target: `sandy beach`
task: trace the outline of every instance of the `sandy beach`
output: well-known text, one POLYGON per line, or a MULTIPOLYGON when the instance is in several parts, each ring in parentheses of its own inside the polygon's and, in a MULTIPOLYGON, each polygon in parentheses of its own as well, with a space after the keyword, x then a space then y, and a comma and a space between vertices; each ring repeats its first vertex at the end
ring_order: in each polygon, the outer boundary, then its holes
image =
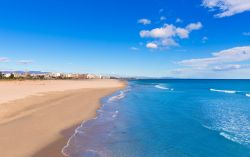
POLYGON ((55 80, 53 81, 0 81, 0 89, 1 87, 0 96, 0 151, 2 156, 7 157, 63 157, 61 150, 66 144, 69 138, 73 133, 75 128, 83 121, 93 118, 96 114, 96 110, 100 107, 100 99, 116 91, 125 87, 125 83, 117 80, 86 80, 82 81, 62 80, 55 80))

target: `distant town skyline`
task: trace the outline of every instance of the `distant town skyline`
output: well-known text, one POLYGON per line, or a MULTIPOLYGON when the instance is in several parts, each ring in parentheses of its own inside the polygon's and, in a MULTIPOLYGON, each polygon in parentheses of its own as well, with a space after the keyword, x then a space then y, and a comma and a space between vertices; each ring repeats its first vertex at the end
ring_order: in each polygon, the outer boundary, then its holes
POLYGON ((48 72, 81 73, 110 74, 126 76, 168 77, 185 78, 250 78, 250 0, 178 0, 174 1, 168 0, 153 0, 137 1, 133 0, 121 1, 113 0, 105 1, 85 0, 87 1, 75 0, 69 1, 63 0, 59 1, 49 0, 38 1, 22 0, 0 1, 0 71, 9 70, 36 70, 48 72))

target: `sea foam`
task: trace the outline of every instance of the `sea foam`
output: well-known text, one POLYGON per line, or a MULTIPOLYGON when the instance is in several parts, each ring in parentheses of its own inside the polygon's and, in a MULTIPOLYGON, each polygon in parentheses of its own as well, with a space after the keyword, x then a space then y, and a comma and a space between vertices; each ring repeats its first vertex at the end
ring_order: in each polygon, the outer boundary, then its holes
POLYGON ((119 100, 125 97, 125 95, 124 91, 120 91, 120 93, 119 94, 112 97, 107 100, 110 102, 114 101, 119 100))
POLYGON ((163 90, 167 90, 174 91, 174 88, 169 88, 162 85, 156 85, 153 87, 163 90))
POLYGON ((231 94, 234 94, 238 91, 232 90, 223 90, 215 89, 211 88, 210 91, 217 92, 219 92, 231 94))
POLYGON ((119 115, 119 111, 114 107, 108 106, 111 104, 115 103, 119 100, 125 97, 126 93, 130 91, 130 90, 131 89, 127 88, 125 90, 117 92, 114 96, 112 96, 106 100, 106 103, 103 103, 101 109, 97 110, 97 116, 91 120, 83 121, 80 126, 79 126, 75 129, 74 133, 69 139, 67 143, 63 148, 61 151, 65 156, 70 157, 71 157, 73 153, 74 155, 79 153, 83 156, 94 157, 109 157, 111 156, 109 151, 104 148, 103 149, 98 147, 100 145, 99 140, 94 139, 97 135, 101 137, 103 141, 107 141, 109 136, 105 136, 114 128, 113 120, 119 115), (87 139, 87 138, 92 140, 87 140, 83 141, 80 139, 87 139), (102 126, 104 127, 99 127, 102 126))
POLYGON ((155 89, 156 88, 164 90, 168 90, 169 88, 166 87, 161 85, 155 85, 155 89))
POLYGON ((228 140, 241 144, 245 145, 249 145, 250 143, 250 122, 247 115, 244 114, 240 109, 222 106, 221 108, 218 104, 212 111, 211 109, 212 114, 208 114, 211 116, 210 119, 213 123, 210 125, 202 125, 209 130, 218 131, 220 135, 228 140))

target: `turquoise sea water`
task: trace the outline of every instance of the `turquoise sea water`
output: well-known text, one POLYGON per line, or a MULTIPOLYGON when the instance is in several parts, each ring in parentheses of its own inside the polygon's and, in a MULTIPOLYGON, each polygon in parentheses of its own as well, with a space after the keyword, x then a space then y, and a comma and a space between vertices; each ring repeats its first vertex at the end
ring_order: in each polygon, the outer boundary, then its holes
POLYGON ((98 117, 92 120, 83 123, 76 131, 63 150, 64 153, 72 157, 250 157, 250 80, 137 80, 130 81, 127 88, 101 100, 104 106, 98 112, 98 117))

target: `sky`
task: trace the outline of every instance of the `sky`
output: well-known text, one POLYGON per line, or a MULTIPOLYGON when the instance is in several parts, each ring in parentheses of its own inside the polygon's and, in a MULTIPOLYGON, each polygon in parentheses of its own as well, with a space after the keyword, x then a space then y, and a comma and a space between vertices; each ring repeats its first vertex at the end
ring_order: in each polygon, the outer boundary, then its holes
POLYGON ((111 74, 127 76, 169 77, 186 78, 250 78, 250 0, 135 0, 102 0, 62 0, 58 1, 54 0, 0 0, 0 70, 36 70, 52 72, 111 74))

